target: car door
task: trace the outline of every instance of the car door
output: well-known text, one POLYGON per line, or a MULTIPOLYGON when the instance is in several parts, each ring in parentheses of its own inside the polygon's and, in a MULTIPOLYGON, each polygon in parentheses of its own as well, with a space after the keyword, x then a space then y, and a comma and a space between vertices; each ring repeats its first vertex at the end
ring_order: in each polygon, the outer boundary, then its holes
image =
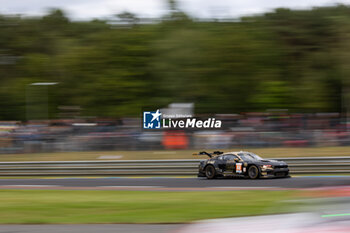
POLYGON ((235 173, 236 171, 236 163, 238 163, 234 160, 237 158, 238 160, 238 157, 232 154, 228 154, 224 156, 224 159, 226 163, 225 170, 226 172, 235 173))

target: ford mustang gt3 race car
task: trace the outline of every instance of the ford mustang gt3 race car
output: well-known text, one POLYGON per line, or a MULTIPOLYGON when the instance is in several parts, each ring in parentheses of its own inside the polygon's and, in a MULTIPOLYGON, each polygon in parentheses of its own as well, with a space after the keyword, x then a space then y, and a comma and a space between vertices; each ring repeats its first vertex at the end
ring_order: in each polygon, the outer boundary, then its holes
POLYGON ((266 160, 253 153, 249 152, 239 151, 241 152, 230 152, 224 153, 219 151, 215 151, 212 153, 208 153, 204 151, 193 155, 207 155, 209 159, 200 162, 199 168, 198 177, 206 177, 209 179, 213 179, 217 177, 233 176, 236 177, 245 177, 253 179, 264 177, 289 177, 289 170, 288 166, 285 162, 281 161, 273 160, 266 160))

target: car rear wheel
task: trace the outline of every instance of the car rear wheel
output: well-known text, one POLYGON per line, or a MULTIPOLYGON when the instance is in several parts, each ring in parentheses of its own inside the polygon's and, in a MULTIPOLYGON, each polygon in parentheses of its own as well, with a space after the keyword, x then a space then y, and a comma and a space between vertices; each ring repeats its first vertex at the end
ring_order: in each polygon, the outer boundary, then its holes
POLYGON ((205 172, 207 179, 214 179, 216 175, 216 172, 214 167, 210 165, 206 167, 205 172))
POLYGON ((248 175, 250 179, 255 179, 259 177, 259 171, 257 167, 256 166, 253 166, 249 167, 248 171, 248 175))

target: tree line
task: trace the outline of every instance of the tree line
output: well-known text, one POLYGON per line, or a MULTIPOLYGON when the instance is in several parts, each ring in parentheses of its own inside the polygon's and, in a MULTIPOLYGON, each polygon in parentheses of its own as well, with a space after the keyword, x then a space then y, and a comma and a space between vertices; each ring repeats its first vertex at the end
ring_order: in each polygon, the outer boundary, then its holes
MULTIPOLYGON (((175 102, 195 102, 195 112, 199 114, 212 113, 233 113, 263 111, 267 109, 287 109, 291 112, 346 112, 350 101, 349 85, 350 63, 350 7, 342 5, 330 7, 323 7, 306 10, 279 9, 260 15, 228 20, 206 20, 193 18, 174 8, 165 16, 146 23, 131 13, 123 13, 107 20, 75 21, 68 18, 62 10, 56 9, 41 17, 10 16, 0 15, 0 120, 27 120, 28 105, 41 106, 48 102, 48 115, 51 119, 76 115, 81 116, 113 117, 139 116, 143 109, 154 110, 175 102), (38 82, 58 82, 53 86, 35 86, 29 84, 38 82), (65 112, 68 107, 79 110, 73 113, 65 112)), ((41 117, 39 108, 37 118, 41 117)))

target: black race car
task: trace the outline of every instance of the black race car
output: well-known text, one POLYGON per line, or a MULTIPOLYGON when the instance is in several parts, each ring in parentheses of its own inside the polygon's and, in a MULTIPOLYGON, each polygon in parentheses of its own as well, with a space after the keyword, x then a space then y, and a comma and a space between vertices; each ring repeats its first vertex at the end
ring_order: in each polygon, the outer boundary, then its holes
POLYGON ((288 166, 284 161, 270 160, 266 160, 253 153, 249 152, 239 151, 241 152, 230 152, 224 153, 219 151, 215 151, 212 153, 208 153, 203 151, 193 155, 205 155, 209 156, 209 159, 200 162, 199 168, 198 177, 206 177, 209 179, 213 179, 217 177, 233 176, 238 177, 245 177, 253 179, 264 177, 289 177, 289 170, 288 166))

